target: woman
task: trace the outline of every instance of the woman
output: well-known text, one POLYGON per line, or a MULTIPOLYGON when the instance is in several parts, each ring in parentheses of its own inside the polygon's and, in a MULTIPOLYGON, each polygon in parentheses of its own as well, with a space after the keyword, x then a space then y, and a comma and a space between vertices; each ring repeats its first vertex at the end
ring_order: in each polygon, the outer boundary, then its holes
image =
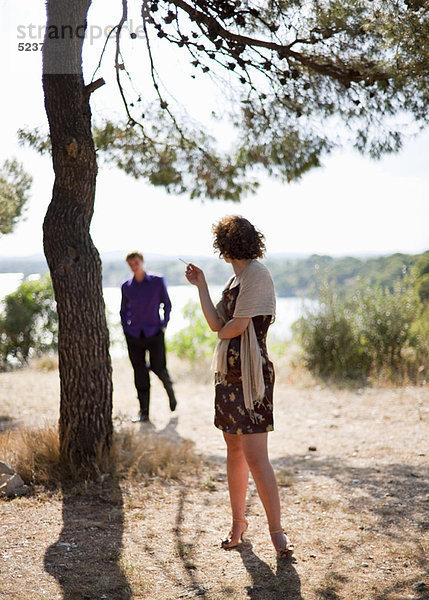
POLYGON ((250 469, 267 516, 271 539, 279 557, 290 557, 294 549, 280 524, 280 503, 276 479, 267 453, 267 433, 273 429, 273 402, 274 368, 268 358, 266 346, 266 336, 268 328, 275 316, 275 296, 273 283, 268 270, 256 258, 262 258, 265 250, 264 237, 246 218, 238 216, 227 216, 213 226, 214 240, 213 246, 225 261, 232 264, 234 274, 227 283, 220 302, 216 307, 212 303, 203 271, 191 263, 186 268, 186 279, 198 288, 202 309, 210 328, 218 333, 219 340, 215 353, 212 366, 215 371, 215 426, 222 430, 227 447, 227 475, 232 514, 232 526, 228 537, 222 541, 222 548, 229 549, 237 546, 248 526, 245 516, 245 507, 248 478, 250 469))

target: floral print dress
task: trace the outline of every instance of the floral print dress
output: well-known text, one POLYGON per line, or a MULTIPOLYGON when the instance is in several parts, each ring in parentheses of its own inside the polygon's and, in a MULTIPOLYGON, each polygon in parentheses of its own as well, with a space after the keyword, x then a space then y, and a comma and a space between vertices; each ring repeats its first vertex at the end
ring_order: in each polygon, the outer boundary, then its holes
MULTIPOLYGON (((257 422, 252 422, 244 403, 242 384, 240 353, 241 336, 230 339, 227 355, 227 368, 226 383, 216 383, 215 388, 215 418, 214 423, 216 427, 227 433, 239 434, 263 433, 273 430, 273 391, 275 375, 273 365, 268 357, 266 345, 266 335, 272 319, 271 315, 253 317, 253 322, 262 357, 264 379, 265 383, 265 394, 263 400, 255 404, 255 411, 258 416, 257 422)), ((222 298, 225 308, 227 318, 232 320, 240 285, 224 290, 222 298)))

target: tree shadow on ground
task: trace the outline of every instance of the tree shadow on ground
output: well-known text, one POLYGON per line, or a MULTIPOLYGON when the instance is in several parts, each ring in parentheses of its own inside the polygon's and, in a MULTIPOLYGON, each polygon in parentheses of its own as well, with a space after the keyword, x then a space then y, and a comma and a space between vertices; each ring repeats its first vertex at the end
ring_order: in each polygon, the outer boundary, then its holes
POLYGON ((429 529, 428 501, 429 495, 429 465, 390 464, 371 467, 359 467, 346 464, 343 457, 332 456, 320 458, 296 455, 277 459, 272 463, 275 469, 285 468, 294 474, 309 475, 333 479, 342 486, 351 511, 356 513, 366 511, 376 517, 377 521, 372 527, 374 531, 379 530, 393 538, 400 540, 407 535, 404 528, 411 523, 423 533, 429 529), (357 497, 353 495, 347 496, 347 490, 364 492, 357 497))
MULTIPOLYGON (((173 598, 190 597, 207 597, 208 592, 204 586, 199 580, 199 572, 195 563, 195 553, 198 542, 203 533, 200 528, 196 528, 191 542, 184 533, 183 528, 186 510, 185 506, 189 491, 189 484, 178 481, 178 495, 175 522, 173 530, 175 551, 181 563, 181 567, 179 576, 163 557, 156 553, 148 541, 144 544, 143 549, 149 562, 156 555, 157 570, 163 574, 178 591, 173 598)), ((191 441, 179 434, 177 430, 178 422, 178 417, 173 415, 163 429, 158 430, 150 423, 142 423, 138 431, 143 435, 151 435, 166 439, 179 445, 191 441)))
MULTIPOLYGON (((295 455, 274 460, 272 465, 278 470, 285 469, 291 475, 292 483, 296 476, 308 481, 313 476, 325 481, 328 477, 341 485, 339 494, 345 504, 345 511, 357 517, 356 528, 371 535, 381 536, 390 551, 396 551, 396 556, 414 562, 415 568, 413 574, 396 577, 395 582, 373 592, 373 600, 390 600, 406 594, 410 594, 421 579, 429 573, 427 551, 423 546, 422 539, 429 529, 428 501, 429 497, 429 465, 392 464, 360 467, 347 464, 342 457, 332 456, 324 457, 300 456, 295 455)), ((319 598, 329 600, 337 600, 344 595, 337 593, 345 582, 342 575, 331 571, 326 584, 317 590, 319 598)), ((343 556, 354 554, 362 542, 351 538, 349 542, 339 544, 335 551, 334 564, 341 565, 343 556)), ((306 500, 320 504, 322 510, 330 510, 331 502, 335 505, 338 499, 320 496, 315 488, 313 497, 306 500)), ((427 585, 421 592, 408 597, 429 600, 427 585)))
POLYGON ((62 512, 63 520, 63 527, 58 540, 48 548, 45 554, 45 570, 58 580, 62 590, 64 600, 98 600, 105 598, 111 600, 130 600, 131 590, 119 563, 122 542, 124 517, 122 495, 119 485, 112 482, 104 489, 81 491, 77 495, 74 489, 64 487, 62 512))
POLYGON ((183 566, 183 570, 186 574, 187 584, 185 582, 186 590, 196 596, 205 597, 208 591, 198 582, 198 576, 194 562, 194 549, 202 532, 198 528, 194 541, 191 543, 185 541, 182 531, 182 525, 184 518, 186 491, 182 488, 180 495, 177 508, 175 528, 176 544, 176 549, 183 566))

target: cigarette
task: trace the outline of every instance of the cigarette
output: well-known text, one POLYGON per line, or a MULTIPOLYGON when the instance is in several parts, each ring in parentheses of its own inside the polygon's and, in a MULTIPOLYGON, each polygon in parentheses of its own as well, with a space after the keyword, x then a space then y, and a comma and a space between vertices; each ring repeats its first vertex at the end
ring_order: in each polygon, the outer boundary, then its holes
POLYGON ((184 260, 182 258, 178 258, 178 260, 182 261, 184 264, 188 265, 188 263, 184 260))

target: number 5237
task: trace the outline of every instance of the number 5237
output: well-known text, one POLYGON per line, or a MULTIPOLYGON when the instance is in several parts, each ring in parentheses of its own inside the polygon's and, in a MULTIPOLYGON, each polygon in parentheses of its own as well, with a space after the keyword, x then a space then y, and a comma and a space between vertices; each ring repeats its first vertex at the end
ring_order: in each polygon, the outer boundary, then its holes
POLYGON ((18 51, 26 51, 24 52, 33 51, 37 51, 42 50, 43 46, 43 42, 35 43, 31 43, 27 42, 27 43, 20 42, 19 44, 18 42, 18 51))

